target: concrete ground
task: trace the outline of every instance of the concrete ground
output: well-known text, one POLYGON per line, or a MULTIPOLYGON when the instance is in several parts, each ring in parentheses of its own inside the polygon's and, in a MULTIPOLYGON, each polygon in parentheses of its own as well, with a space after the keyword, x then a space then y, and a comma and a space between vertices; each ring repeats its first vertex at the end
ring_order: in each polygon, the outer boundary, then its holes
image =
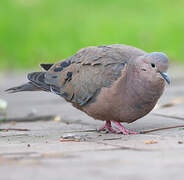
MULTIPOLYGON (((6 116, 7 123, 4 122, 0 124, 0 180, 59 180, 70 180, 74 179, 79 180, 103 179, 107 180, 118 179, 134 180, 171 179, 184 180, 183 170, 184 166, 184 129, 180 128, 151 132, 151 133, 136 135, 119 135, 107 133, 99 133, 94 130, 103 124, 103 122, 94 120, 83 113, 75 109, 58 96, 43 92, 28 92, 13 94, 6 94, 3 90, 10 87, 24 83, 26 80, 24 73, 14 73, 10 74, 0 74, 0 99, 4 99, 8 102, 7 117, 6 116), (55 118, 49 116, 59 116, 55 118), (13 129, 5 130, 12 127, 13 129)), ((150 114, 131 124, 125 126, 132 130, 140 131, 164 127, 180 125, 184 125, 184 73, 182 68, 172 67, 169 73, 173 83, 167 87, 157 106, 150 114)))

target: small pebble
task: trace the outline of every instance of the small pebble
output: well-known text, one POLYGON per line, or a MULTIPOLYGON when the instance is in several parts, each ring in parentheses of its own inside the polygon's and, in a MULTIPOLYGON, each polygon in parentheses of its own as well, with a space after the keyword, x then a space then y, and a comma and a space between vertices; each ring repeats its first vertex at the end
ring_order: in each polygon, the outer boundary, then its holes
POLYGON ((8 105, 6 101, 1 99, 0 100, 0 109, 4 111, 5 110, 6 110, 8 105))
POLYGON ((59 122, 61 121, 61 117, 60 116, 56 116, 54 119, 54 121, 59 122))
POLYGON ((31 147, 31 145, 29 144, 27 144, 27 147, 31 147))
POLYGON ((87 137, 86 135, 79 135, 68 133, 66 134, 64 134, 64 135, 60 137, 60 142, 75 141, 75 142, 86 141, 87 137))

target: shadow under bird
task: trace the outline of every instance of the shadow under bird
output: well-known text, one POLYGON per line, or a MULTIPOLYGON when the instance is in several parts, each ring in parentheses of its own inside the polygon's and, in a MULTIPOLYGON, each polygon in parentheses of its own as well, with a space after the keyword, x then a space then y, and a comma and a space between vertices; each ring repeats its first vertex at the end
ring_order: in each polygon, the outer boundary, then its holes
POLYGON ((133 122, 149 113, 153 109, 163 92, 165 86, 165 82, 170 83, 170 79, 166 73, 169 65, 168 56, 161 52, 156 52, 148 53, 137 48, 125 45, 114 44, 114 45, 91 47, 84 48, 80 50, 74 55, 60 62, 53 64, 41 64, 41 67, 46 71, 42 72, 35 72, 28 74, 27 79, 28 77, 29 82, 20 86, 11 88, 5 91, 12 93, 23 91, 45 91, 54 93, 62 97, 78 109, 86 113, 95 119, 106 121, 105 125, 98 130, 100 131, 105 130, 113 133, 134 134, 138 134, 138 132, 134 132, 126 129, 119 123, 124 122, 129 123, 133 122), (119 130, 113 128, 111 122, 115 123, 118 129, 119 130))

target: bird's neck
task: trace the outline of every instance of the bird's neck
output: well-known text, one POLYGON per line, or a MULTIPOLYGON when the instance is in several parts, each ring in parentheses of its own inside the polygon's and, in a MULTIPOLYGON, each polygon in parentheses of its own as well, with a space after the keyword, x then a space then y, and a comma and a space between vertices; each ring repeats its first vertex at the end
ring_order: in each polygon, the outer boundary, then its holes
POLYGON ((147 79, 141 77, 139 72, 134 69, 135 70, 128 73, 127 72, 126 85, 126 92, 127 96, 131 96, 132 97, 136 100, 139 100, 139 102, 148 103, 157 102, 157 101, 162 94, 165 86, 165 81, 164 83, 159 81, 157 82, 159 83, 154 82, 154 83, 147 79))

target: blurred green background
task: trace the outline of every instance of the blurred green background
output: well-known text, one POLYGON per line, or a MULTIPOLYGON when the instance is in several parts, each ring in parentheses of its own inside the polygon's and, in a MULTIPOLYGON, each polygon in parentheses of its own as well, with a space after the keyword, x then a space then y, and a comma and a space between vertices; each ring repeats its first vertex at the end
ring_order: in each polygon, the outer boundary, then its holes
POLYGON ((172 61, 180 62, 184 61, 184 0, 178 0, 176 1, 170 0, 102 0, 0 0, 0 69, 8 67, 12 69, 31 68, 36 66, 41 62, 55 62, 73 55, 77 50, 83 47, 118 43, 131 45, 148 51, 162 51, 168 54, 172 61))

